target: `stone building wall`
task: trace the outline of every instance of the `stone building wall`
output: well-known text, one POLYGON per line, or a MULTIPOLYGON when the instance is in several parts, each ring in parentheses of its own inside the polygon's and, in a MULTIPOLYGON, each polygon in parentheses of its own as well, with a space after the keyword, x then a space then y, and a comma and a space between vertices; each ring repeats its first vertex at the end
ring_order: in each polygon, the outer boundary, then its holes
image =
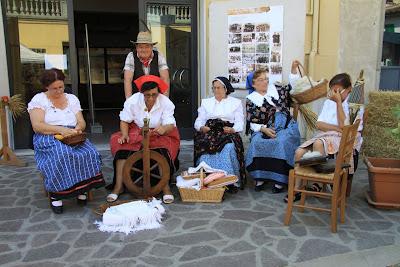
POLYGON ((347 72, 356 79, 361 69, 364 69, 366 96, 369 91, 379 89, 380 71, 380 64, 382 52, 382 43, 384 24, 385 5, 384 1, 368 0, 340 0, 340 24, 339 47, 338 56, 339 60, 338 65, 338 72, 347 72))

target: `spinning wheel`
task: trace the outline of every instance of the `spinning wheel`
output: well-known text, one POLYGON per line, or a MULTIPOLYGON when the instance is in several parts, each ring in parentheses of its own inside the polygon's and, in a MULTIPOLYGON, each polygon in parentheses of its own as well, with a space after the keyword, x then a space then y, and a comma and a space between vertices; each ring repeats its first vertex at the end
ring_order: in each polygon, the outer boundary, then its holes
POLYGON ((164 156, 157 152, 149 150, 149 120, 145 118, 144 121, 144 126, 142 130, 143 138, 143 149, 135 153, 128 157, 123 167, 123 182, 126 188, 131 192, 142 198, 149 198, 154 196, 161 192, 162 190, 167 184, 170 178, 170 166, 164 156), (152 180, 158 180, 156 184, 153 187, 151 183, 151 178, 155 178, 152 180))

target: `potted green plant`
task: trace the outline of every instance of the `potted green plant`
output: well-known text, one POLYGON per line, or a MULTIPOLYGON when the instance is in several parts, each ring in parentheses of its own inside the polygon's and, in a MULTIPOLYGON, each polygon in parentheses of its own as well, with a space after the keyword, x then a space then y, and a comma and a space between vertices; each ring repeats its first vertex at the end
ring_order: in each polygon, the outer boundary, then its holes
POLYGON ((370 189, 366 194, 368 202, 378 208, 400 208, 400 92, 380 91, 370 92, 369 99, 370 101, 367 107, 368 112, 368 116, 365 122, 363 151, 365 156, 364 160, 368 168, 370 189))

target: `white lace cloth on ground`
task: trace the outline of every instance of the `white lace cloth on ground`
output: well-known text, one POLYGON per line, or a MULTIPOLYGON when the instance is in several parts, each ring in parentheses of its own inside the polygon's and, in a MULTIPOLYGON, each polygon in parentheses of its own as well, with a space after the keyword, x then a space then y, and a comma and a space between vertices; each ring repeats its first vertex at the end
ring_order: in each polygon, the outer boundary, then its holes
POLYGON ((103 213, 103 221, 96 221, 95 223, 100 231, 105 232, 121 232, 127 234, 147 229, 156 229, 162 227, 161 222, 163 214, 165 214, 165 209, 161 204, 161 200, 154 199, 149 202, 141 200, 139 201, 134 201, 110 207, 103 213))

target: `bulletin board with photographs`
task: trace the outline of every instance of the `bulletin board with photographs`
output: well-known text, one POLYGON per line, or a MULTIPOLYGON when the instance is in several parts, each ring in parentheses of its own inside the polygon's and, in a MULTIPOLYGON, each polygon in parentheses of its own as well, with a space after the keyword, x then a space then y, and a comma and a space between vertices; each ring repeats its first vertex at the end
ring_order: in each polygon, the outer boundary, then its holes
POLYGON ((277 81, 282 81, 282 58, 283 36, 283 6, 269 6, 267 7, 232 9, 228 9, 228 69, 229 79, 233 86, 237 88, 245 88, 246 78, 249 73, 261 68, 268 69, 270 76, 270 83, 277 81))

